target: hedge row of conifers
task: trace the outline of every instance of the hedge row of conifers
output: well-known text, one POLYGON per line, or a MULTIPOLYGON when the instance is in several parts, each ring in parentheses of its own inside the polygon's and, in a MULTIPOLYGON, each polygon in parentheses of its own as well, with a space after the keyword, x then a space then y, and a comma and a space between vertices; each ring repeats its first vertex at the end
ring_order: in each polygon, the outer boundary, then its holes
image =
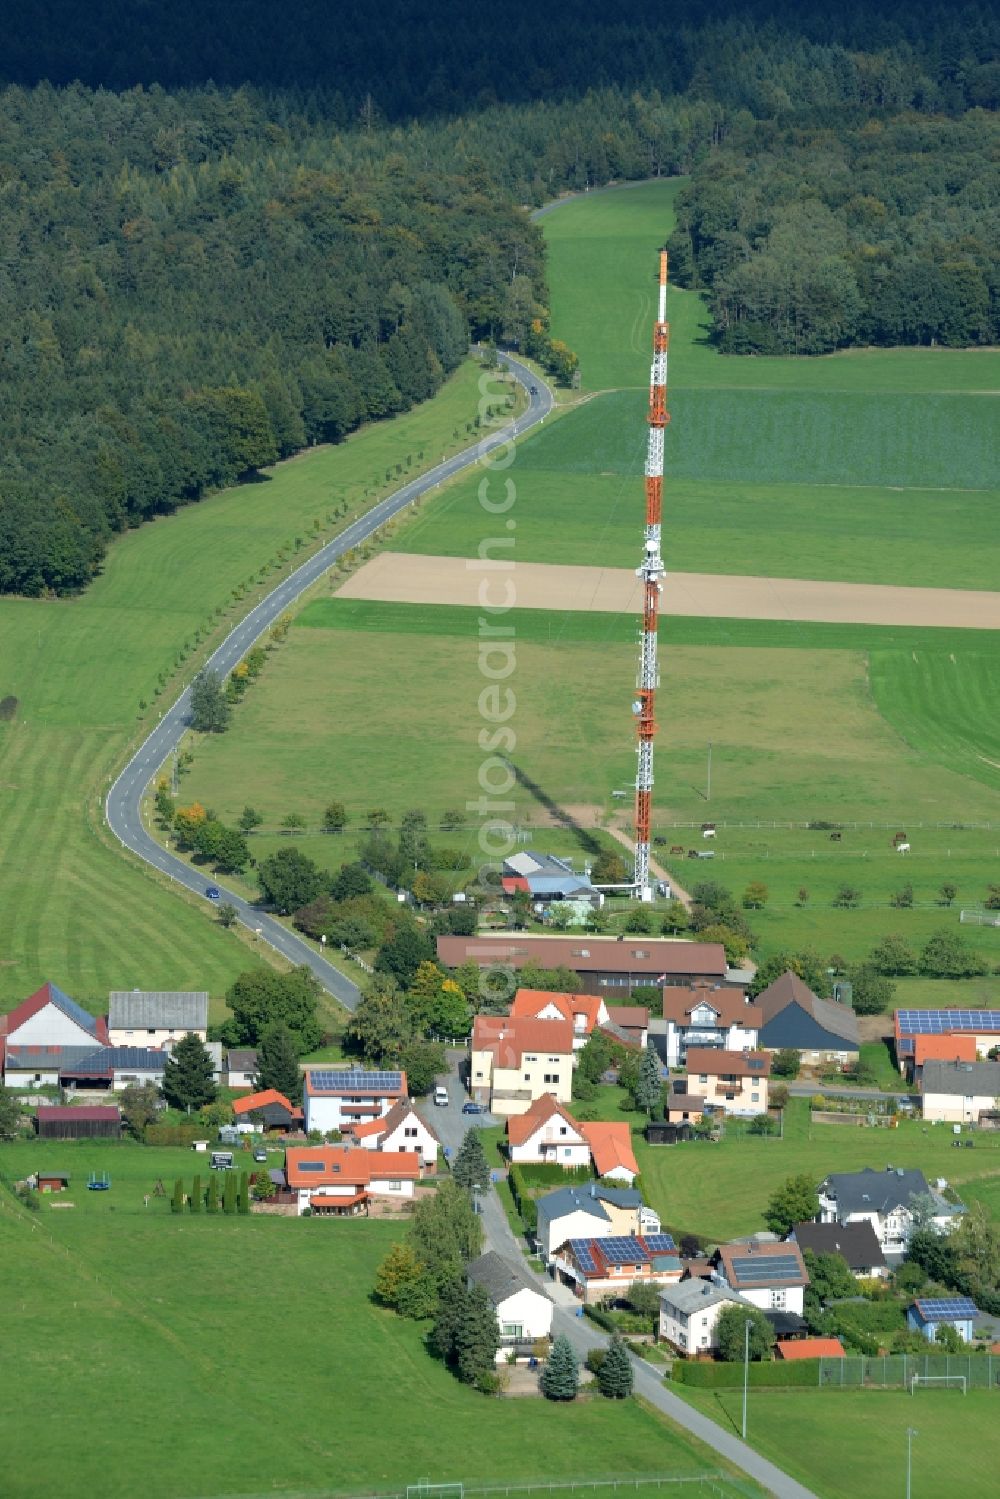
POLYGON ((227 1171, 222 1175, 222 1190, 219 1189, 219 1174, 213 1172, 209 1179, 207 1188, 203 1189, 200 1175, 194 1176, 190 1194, 185 1193, 183 1180, 177 1177, 171 1201, 171 1212, 182 1213, 187 1207, 193 1214, 202 1212, 249 1215, 250 1211, 250 1197, 249 1174, 244 1171, 237 1177, 235 1173, 227 1171))

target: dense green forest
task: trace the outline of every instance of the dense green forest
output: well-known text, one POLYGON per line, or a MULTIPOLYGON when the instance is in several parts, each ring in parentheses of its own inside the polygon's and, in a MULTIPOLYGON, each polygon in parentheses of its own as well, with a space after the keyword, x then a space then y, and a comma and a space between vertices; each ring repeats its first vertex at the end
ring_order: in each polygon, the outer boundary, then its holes
POLYGON ((429 395, 460 358, 471 334, 547 355, 547 303, 541 238, 523 208, 612 179, 691 174, 673 244, 675 278, 707 289, 723 349, 816 352, 857 341, 981 343, 999 339, 996 108, 1000 94, 1000 28, 992 6, 892 5, 821 8, 683 0, 662 20, 630 1, 612 9, 584 0, 565 27, 513 0, 495 30, 468 8, 393 0, 376 10, 345 2, 333 22, 319 3, 152 7, 126 0, 7 7, 0 67, 12 82, 0 92, 0 389, 6 417, 0 472, 0 591, 36 594, 84 587, 114 532, 191 501, 313 441, 337 441, 361 422, 390 415, 429 395))
POLYGON ((845 344, 942 344, 956 346, 1000 343, 1000 120, 978 108, 954 119, 903 114, 832 129, 786 130, 758 121, 742 120, 711 155, 702 157, 678 199, 678 229, 671 238, 672 274, 681 285, 708 288, 719 347, 730 353, 823 353, 845 344))

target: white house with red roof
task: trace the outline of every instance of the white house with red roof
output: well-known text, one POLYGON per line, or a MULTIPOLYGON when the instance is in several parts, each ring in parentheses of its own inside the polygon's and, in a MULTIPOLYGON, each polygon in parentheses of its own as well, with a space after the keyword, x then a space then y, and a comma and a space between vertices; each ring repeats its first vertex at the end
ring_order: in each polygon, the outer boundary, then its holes
POLYGON ((408 1097, 406 1073, 398 1070, 333 1069, 318 1066, 305 1069, 303 1091, 304 1124, 307 1132, 317 1130, 325 1134, 334 1130, 345 1133, 352 1127, 385 1116, 397 1102, 408 1097))
POLYGON ((611 1017, 603 997, 599 995, 575 994, 527 989, 518 989, 509 1013, 512 1019, 531 1018, 550 1020, 564 1019, 571 1023, 573 1030, 573 1048, 578 1051, 585 1046, 595 1027, 608 1024, 611 1017))
POLYGON ((632 1147, 630 1127, 626 1121, 595 1121, 581 1124, 580 1128, 588 1145, 596 1174, 603 1180, 610 1180, 631 1186, 640 1172, 632 1147))
POLYGON ((417 1152, 401 1152, 385 1155, 378 1152, 338 1145, 290 1147, 286 1150, 285 1172, 288 1189, 296 1193, 299 1216, 308 1208, 312 1213, 354 1216, 365 1213, 370 1196, 379 1196, 404 1200, 413 1198, 415 1185, 421 1174, 421 1158, 417 1152))
POLYGON ((46 982, 34 993, 0 1019, 0 1049, 5 1063, 8 1052, 17 1053, 26 1073, 34 1052, 42 1066, 32 1071, 41 1071, 47 1082, 50 1071, 56 1083, 59 1078, 61 1052, 71 1048, 77 1057, 109 1043, 106 1021, 91 1014, 52 983, 46 982))
POLYGON ((534 1100, 549 1092, 561 1103, 570 1102, 574 1061, 574 1033, 571 1021, 563 1017, 557 1019, 480 1015, 475 1018, 470 1042, 469 1091, 477 1101, 488 1104, 493 1115, 504 1116, 524 1113, 534 1100))
POLYGON ((583 1129, 564 1106, 550 1094, 544 1094, 533 1102, 524 1113, 508 1117, 506 1126, 509 1152, 512 1162, 557 1164, 567 1168, 590 1165, 591 1148, 584 1136, 583 1129))
POLYGON ((432 1126, 418 1114, 411 1099, 400 1099, 383 1117, 351 1125, 345 1135, 349 1142, 365 1150, 387 1154, 402 1152, 417 1152, 425 1169, 436 1166, 440 1141, 432 1126))

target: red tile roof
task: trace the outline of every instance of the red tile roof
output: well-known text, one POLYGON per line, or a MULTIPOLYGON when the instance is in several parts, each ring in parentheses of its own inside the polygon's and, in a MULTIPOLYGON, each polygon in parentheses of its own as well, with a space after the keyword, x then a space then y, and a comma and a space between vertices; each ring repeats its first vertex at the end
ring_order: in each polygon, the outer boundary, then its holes
POLYGON ((505 933, 488 936, 470 937, 443 935, 437 938, 438 959, 446 966, 454 968, 471 959, 483 965, 498 963, 517 968, 530 961, 546 968, 566 966, 578 972, 607 972, 652 975, 654 983, 659 975, 686 974, 724 977, 727 970, 724 946, 718 943, 699 943, 681 939, 627 937, 622 940, 590 936, 558 937, 505 933))
POLYGON ((12 1010, 0 1016, 0 1058, 2 1058, 6 1039, 22 1025, 49 1005, 53 1005, 91 1035, 102 1045, 108 1045, 108 1032, 106 1018, 92 1016, 50 982, 46 983, 12 1010))
POLYGON ((511 1145, 522 1145, 552 1117, 558 1115, 582 1138, 584 1133, 582 1128, 563 1105, 547 1092, 535 1100, 523 1114, 507 1117, 507 1132, 508 1140, 511 1145))
POLYGON ((569 1020, 512 1019, 508 1017, 480 1015, 474 1019, 471 1044, 472 1051, 488 1051, 492 1053, 495 1065, 504 1068, 519 1067, 525 1053, 549 1053, 559 1055, 570 1055, 573 1050, 573 1027, 569 1020))
POLYGON ((677 1025, 689 1025, 692 1010, 702 1004, 708 1004, 717 1014, 717 1024, 723 1026, 740 1025, 748 1029, 758 1030, 764 1023, 763 1013, 756 1005, 747 1003, 743 989, 715 987, 697 983, 689 987, 665 987, 663 991, 663 1018, 677 1025))
POLYGON ((562 993, 531 989, 518 989, 509 1013, 512 1019, 536 1018, 547 1008, 555 1008, 563 1018, 573 1023, 578 1015, 584 1018, 584 1032, 589 1035, 598 1022, 604 1001, 601 996, 595 995, 562 993))
POLYGON ((780 1358, 784 1360, 792 1360, 826 1357, 845 1358, 845 1351, 839 1339, 832 1337, 814 1337, 798 1340, 779 1340, 775 1345, 780 1358))
POLYGON ((404 1179, 419 1180, 421 1168, 420 1155, 415 1152, 397 1152, 384 1156, 368 1150, 335 1145, 311 1147, 290 1147, 286 1150, 285 1169, 289 1187, 295 1189, 339 1184, 366 1187, 373 1181, 404 1179), (303 1163, 319 1163, 321 1170, 302 1170, 303 1163))
POLYGON ((625 1168, 635 1176, 640 1172, 632 1149, 630 1128, 626 1121, 614 1122, 594 1122, 581 1124, 581 1131, 590 1147, 595 1169, 598 1175, 604 1177, 617 1168, 625 1168))
POLYGON ((273 1088, 267 1089, 237 1098, 233 1103, 234 1112, 238 1115, 247 1114, 264 1108, 269 1105, 279 1105, 286 1109, 293 1118, 301 1119, 304 1111, 293 1106, 287 1097, 273 1088))
POLYGON ((734 1052, 710 1047, 698 1048, 688 1047, 685 1065, 688 1075, 701 1074, 712 1076, 769 1077, 772 1059, 770 1053, 763 1051, 734 1052))
POLYGON ((955 1035, 929 1035, 919 1034, 914 1037, 914 1064, 921 1067, 927 1061, 932 1059, 948 1061, 975 1062, 977 1058, 977 1037, 972 1033, 955 1035))
POLYGON ((347 1129, 353 1139, 383 1136, 390 1134, 411 1117, 416 1119, 436 1142, 441 1143, 433 1125, 419 1116, 408 1097, 397 1101, 385 1115, 374 1119, 348 1124, 347 1129))

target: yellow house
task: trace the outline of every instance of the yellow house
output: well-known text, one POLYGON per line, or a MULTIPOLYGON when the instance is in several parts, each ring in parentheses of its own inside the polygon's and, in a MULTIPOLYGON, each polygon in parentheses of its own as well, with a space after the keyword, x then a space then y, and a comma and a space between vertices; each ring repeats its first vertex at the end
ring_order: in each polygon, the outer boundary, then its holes
POLYGON ((491 1112, 499 1116, 517 1115, 525 1112, 533 1102, 544 1094, 550 1094, 561 1103, 570 1102, 573 1071, 573 1025, 568 1019, 513 1018, 481 1015, 476 1017, 470 1041, 469 1092, 474 1099, 489 1106, 491 1112))
POLYGON ((714 1048, 688 1047, 686 1059, 687 1080, 685 1092, 728 1114, 754 1116, 766 1113, 768 1108, 768 1081, 772 1057, 765 1051, 732 1052, 714 1048))

